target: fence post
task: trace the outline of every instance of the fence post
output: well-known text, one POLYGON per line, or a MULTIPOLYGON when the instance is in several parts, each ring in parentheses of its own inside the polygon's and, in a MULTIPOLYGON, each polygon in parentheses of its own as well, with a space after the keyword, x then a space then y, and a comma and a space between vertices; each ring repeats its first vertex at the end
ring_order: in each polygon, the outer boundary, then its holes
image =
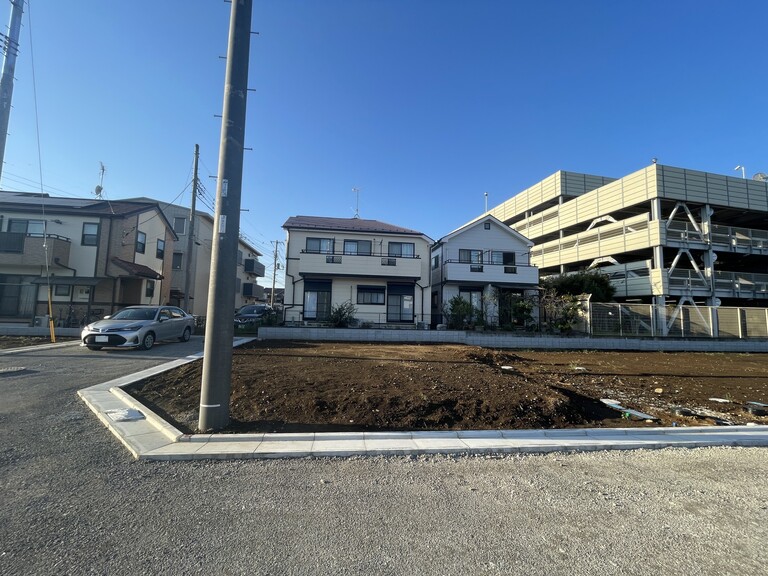
POLYGON ((623 337, 623 324, 622 305, 618 303, 618 315, 617 313, 619 323, 620 333, 620 337, 623 337))

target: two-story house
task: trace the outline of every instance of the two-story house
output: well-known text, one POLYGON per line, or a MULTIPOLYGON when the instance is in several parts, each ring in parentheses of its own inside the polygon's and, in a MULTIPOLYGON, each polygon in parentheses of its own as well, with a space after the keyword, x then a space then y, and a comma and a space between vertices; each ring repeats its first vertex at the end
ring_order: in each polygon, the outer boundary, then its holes
MULTIPOLYGON (((179 240, 173 246, 169 302, 180 307, 195 315, 206 316, 207 310, 212 255, 214 220, 210 214, 196 211, 194 222, 191 221, 191 209, 182 205, 160 203, 160 207, 171 224, 179 240)), ((239 240, 235 289, 235 308, 260 301, 264 301, 264 288, 257 284, 257 279, 265 274, 265 265, 258 260, 262 254, 241 236, 239 240)), ((131 200, 152 202, 150 198, 140 197, 131 200)))
POLYGON ((422 233, 375 220, 305 216, 289 217, 282 227, 287 231, 284 307, 285 322, 321 322, 328 319, 332 306, 349 301, 357 308, 356 318, 362 322, 374 324, 410 324, 429 321, 429 248, 432 240, 422 233))
POLYGON ((433 325, 439 323, 447 305, 453 297, 458 296, 470 303, 478 315, 482 315, 485 322, 497 325, 512 324, 512 317, 510 307, 515 298, 521 298, 536 292, 539 277, 537 268, 530 265, 529 258, 533 243, 522 235, 492 216, 487 215, 463 226, 438 240, 431 248, 431 296, 433 325))
POLYGON ((94 314, 107 314, 125 305, 163 303, 169 299, 170 287, 164 280, 170 275, 172 246, 177 237, 168 221, 156 203, 86 199, 56 198, 44 194, 0 191, 0 319, 30 322, 34 317, 48 314, 49 293, 54 316, 71 324, 75 318, 80 319, 94 314))

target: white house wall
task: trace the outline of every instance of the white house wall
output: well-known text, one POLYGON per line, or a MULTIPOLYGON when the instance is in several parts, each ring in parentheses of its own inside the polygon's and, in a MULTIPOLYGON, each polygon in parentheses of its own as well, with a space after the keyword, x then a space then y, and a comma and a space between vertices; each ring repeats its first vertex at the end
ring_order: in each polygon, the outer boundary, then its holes
POLYGON ((414 291, 414 321, 422 321, 423 315, 429 308, 429 243, 424 236, 319 230, 291 229, 288 234, 286 261, 286 282, 284 302, 285 320, 289 322, 303 321, 304 279, 308 277, 319 279, 332 280, 332 305, 338 305, 351 300, 357 309, 359 320, 377 322, 379 317, 386 321, 386 305, 367 305, 357 304, 356 285, 385 286, 389 283, 412 283, 414 278, 418 278, 414 291), (334 255, 339 256, 340 264, 326 263, 326 254, 304 253, 307 238, 334 238, 334 255), (382 258, 386 259, 390 242, 414 243, 414 258, 396 258, 397 264, 393 266, 382 266, 382 258), (372 240, 372 256, 343 254, 344 240, 372 240), (424 287, 423 295, 420 287, 424 287))

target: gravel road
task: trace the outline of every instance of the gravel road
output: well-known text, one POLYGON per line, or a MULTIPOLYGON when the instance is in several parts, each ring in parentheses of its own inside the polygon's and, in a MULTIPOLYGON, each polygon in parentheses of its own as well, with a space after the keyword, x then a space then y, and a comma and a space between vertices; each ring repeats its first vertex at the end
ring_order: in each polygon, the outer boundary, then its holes
MULTIPOLYGON (((413 457, 159 463, 136 462, 74 395, 85 384, 58 376, 54 367, 66 357, 68 375, 95 362, 89 355, 75 350, 24 356, 36 372, 0 377, 0 574, 205 574, 302 575, 361 574, 387 575, 558 574, 768 574, 765 546, 768 538, 768 448, 723 448, 492 457, 413 457)), ((0 356, 0 367, 19 364, 21 357, 0 356)), ((136 356, 135 366, 163 360, 136 356)))

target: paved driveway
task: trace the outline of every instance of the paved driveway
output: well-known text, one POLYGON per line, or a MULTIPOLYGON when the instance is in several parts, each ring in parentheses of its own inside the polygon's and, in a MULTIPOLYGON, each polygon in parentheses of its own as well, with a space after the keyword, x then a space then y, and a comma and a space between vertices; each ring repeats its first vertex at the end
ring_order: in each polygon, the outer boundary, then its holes
POLYGON ((0 368, 23 367, 27 370, 0 375, 0 572, 4 574, 504 574, 765 574, 764 542, 768 541, 768 448, 723 448, 495 457, 416 457, 160 463, 135 461, 77 398, 76 389, 203 349, 199 337, 188 344, 163 344, 148 352, 123 351, 91 353, 76 346, 0 355, 0 368))

